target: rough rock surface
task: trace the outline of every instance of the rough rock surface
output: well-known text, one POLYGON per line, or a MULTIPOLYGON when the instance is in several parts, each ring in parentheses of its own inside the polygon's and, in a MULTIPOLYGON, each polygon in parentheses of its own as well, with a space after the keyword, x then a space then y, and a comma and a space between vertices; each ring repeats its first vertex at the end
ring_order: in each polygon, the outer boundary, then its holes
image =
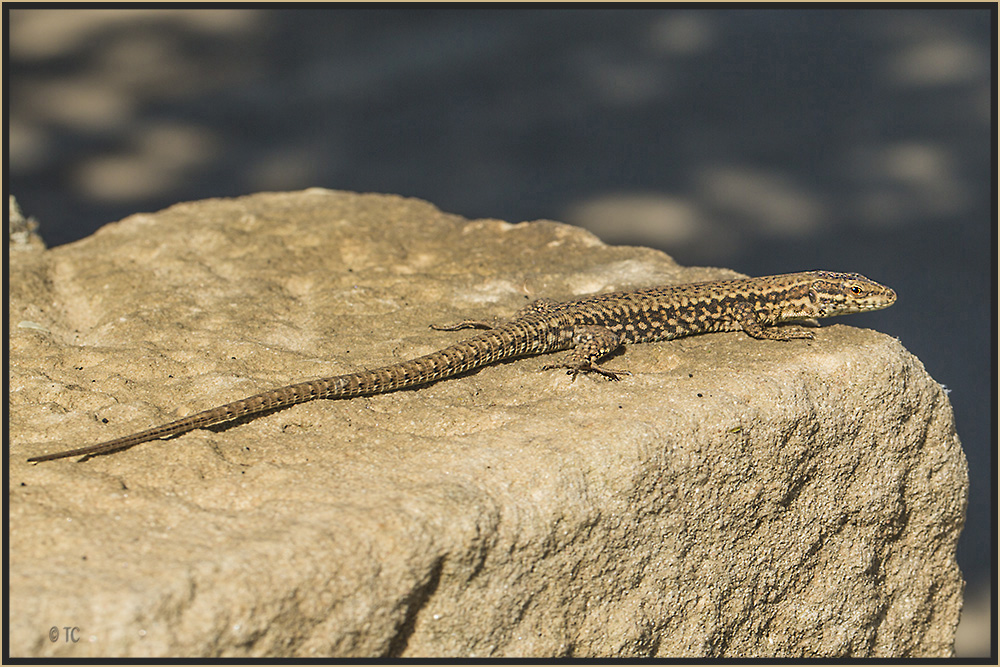
POLYGON ((16 656, 948 656, 960 610, 963 583, 954 556, 967 496, 967 469, 945 393, 895 338, 827 320, 812 341, 758 341, 736 332, 630 347, 609 364, 635 373, 620 383, 541 370, 541 358, 515 360, 416 390, 370 398, 306 403, 228 427, 198 431, 87 461, 26 464, 27 456, 115 437, 274 386, 427 354, 464 334, 428 330, 428 324, 511 314, 532 297, 569 298, 600 291, 734 276, 728 270, 684 269, 656 250, 606 246, 582 230, 551 222, 469 221, 407 198, 314 190, 191 203, 122 220, 71 246, 10 253, 9 651, 16 656), (79 643, 66 642, 64 627, 78 627, 79 643))

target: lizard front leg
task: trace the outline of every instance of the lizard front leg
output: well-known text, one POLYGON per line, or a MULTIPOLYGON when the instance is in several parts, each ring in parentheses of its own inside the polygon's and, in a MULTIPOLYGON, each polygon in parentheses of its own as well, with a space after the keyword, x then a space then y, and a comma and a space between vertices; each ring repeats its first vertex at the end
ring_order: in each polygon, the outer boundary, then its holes
POLYGON ((764 339, 784 341, 795 339, 809 339, 814 338, 814 334, 810 332, 798 331, 783 331, 776 326, 763 324, 751 305, 745 302, 739 302, 734 305, 734 312, 736 320, 745 333, 756 339, 764 339))
POLYGON ((621 344, 620 336, 607 328, 596 325, 580 325, 575 327, 572 340, 574 347, 564 358, 561 363, 546 365, 542 369, 568 368, 567 373, 574 377, 581 372, 593 372, 604 376, 611 380, 619 380, 622 376, 631 375, 629 371, 609 369, 599 366, 596 361, 616 350, 621 344))

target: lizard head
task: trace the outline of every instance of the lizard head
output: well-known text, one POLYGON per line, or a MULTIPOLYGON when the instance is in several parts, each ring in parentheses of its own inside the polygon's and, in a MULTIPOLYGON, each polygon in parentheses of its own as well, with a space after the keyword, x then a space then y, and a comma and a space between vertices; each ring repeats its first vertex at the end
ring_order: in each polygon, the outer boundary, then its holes
POLYGON ((820 318, 882 309, 890 306, 896 301, 896 293, 892 289, 871 280, 857 273, 841 273, 818 271, 812 274, 814 277, 809 286, 808 293, 812 312, 810 316, 820 318))

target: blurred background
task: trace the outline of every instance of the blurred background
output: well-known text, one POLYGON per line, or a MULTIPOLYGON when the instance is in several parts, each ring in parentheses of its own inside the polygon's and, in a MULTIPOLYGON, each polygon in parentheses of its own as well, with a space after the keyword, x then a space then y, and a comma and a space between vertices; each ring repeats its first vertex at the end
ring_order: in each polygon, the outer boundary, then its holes
POLYGON ((397 10, 7 10, 8 188, 51 247, 81 239, 110 221, 188 200, 311 187, 400 194, 428 200, 449 213, 518 221, 548 218, 585 226, 610 243, 647 245, 664 250, 682 264, 727 267, 752 275, 815 269, 861 272, 898 290, 897 306, 852 322, 896 336, 949 391, 970 469, 971 496, 958 558, 968 585, 957 649, 960 656, 989 656, 996 552, 993 480, 996 208, 995 4, 953 9, 883 9, 397 10))

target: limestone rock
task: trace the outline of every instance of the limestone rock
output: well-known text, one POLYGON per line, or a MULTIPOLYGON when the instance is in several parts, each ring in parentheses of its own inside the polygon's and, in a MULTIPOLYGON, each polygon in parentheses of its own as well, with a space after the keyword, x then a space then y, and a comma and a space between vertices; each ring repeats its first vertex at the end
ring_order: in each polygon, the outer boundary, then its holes
POLYGON ((429 324, 509 315, 536 296, 564 299, 601 291, 729 277, 732 271, 682 268, 657 250, 606 246, 583 230, 552 222, 469 221, 403 197, 312 190, 190 203, 113 223, 81 242, 33 253, 10 253, 10 653, 15 656, 534 656, 948 656, 951 652, 963 586, 954 555, 966 503, 967 469, 945 393, 895 338, 828 320, 812 340, 780 343, 728 332, 627 348, 608 365, 635 373, 620 383, 541 370, 542 357, 511 361, 416 390, 351 400, 310 402, 233 425, 188 434, 90 460, 27 464, 26 457, 112 438, 272 387, 423 355, 464 335, 427 329, 429 324))

